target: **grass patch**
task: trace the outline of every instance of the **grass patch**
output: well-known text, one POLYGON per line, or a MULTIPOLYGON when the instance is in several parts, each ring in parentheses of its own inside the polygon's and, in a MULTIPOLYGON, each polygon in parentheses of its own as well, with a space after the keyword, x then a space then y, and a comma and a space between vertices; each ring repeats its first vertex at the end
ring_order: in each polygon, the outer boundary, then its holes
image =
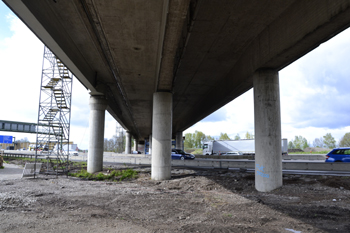
POLYGON ((109 174, 106 174, 106 175, 101 172, 97 174, 93 174, 89 173, 84 169, 81 169, 79 172, 75 173, 68 173, 69 177, 70 176, 87 179, 90 180, 103 181, 101 180, 119 181, 117 180, 121 181, 125 179, 132 178, 136 178, 138 174, 137 171, 133 170, 134 169, 118 170, 109 170, 109 174))
POLYGON ((4 166, 0 166, 0 169, 4 169, 4 166))

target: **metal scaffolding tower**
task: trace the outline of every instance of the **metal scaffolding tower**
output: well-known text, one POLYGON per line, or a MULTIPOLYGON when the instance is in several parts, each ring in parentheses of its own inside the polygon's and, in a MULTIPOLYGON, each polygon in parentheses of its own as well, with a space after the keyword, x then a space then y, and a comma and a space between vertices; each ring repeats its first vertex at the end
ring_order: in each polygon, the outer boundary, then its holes
POLYGON ((73 74, 68 69, 50 50, 46 45, 44 49, 42 71, 39 103, 38 118, 38 127, 40 124, 40 130, 37 128, 35 163, 36 163, 38 156, 47 156, 48 161, 46 171, 49 174, 67 173, 68 169, 69 153, 69 145, 70 125, 71 109, 72 87, 73 74))

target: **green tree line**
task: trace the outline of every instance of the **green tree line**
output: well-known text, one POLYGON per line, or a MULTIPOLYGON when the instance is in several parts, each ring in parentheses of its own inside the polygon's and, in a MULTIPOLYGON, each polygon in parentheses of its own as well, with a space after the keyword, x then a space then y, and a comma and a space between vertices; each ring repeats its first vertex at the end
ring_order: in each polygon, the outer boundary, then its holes
MULTIPOLYGON (((203 132, 199 131, 195 131, 194 133, 186 133, 185 136, 184 147, 187 148, 202 148, 204 142, 212 140, 232 140, 228 135, 227 133, 220 133, 220 136, 216 138, 213 137, 209 135, 205 135, 203 132)), ((254 139, 254 135, 248 132, 245 135, 245 139, 254 139)), ((237 140, 241 139, 240 135, 238 133, 233 139, 233 140, 237 140)))
MULTIPOLYGON (((288 141, 288 149, 304 149, 308 147, 312 147, 325 148, 332 149, 338 147, 350 147, 350 132, 347 133, 340 139, 338 145, 331 133, 327 133, 327 134, 321 137, 314 140, 312 145, 308 140, 302 136, 297 136, 293 139, 288 141)), ((212 140, 237 140, 242 139, 238 133, 234 138, 230 138, 227 133, 220 133, 219 137, 215 138, 209 135, 205 135, 202 131, 196 131, 193 133, 189 133, 185 134, 185 138, 184 145, 185 148, 201 148, 204 142, 212 140)), ((243 139, 254 139, 254 135, 248 132, 246 132, 243 139)))
MULTIPOLYGON (((317 138, 313 141, 312 145, 313 147, 324 148, 332 149, 338 147, 350 147, 350 133, 347 133, 340 139, 338 145, 331 133, 327 133, 327 134, 319 138, 317 138)), ((294 140, 290 140, 288 144, 288 149, 302 149, 302 150, 308 147, 311 147, 311 143, 308 142, 307 139, 301 136, 295 136, 294 140)))

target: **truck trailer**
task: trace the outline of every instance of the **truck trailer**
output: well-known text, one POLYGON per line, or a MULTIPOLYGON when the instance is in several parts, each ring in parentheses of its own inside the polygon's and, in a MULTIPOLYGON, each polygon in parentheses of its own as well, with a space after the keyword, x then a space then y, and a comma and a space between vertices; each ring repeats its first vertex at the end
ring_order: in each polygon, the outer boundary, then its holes
MULTIPOLYGON (((244 155, 255 155, 255 140, 253 139, 245 139, 241 140, 214 140, 206 142, 203 145, 203 155, 219 155, 223 153, 232 152, 239 152, 243 154, 244 155)), ((288 144, 287 139, 282 139, 281 143, 282 147, 282 155, 287 155, 288 153, 288 144)))

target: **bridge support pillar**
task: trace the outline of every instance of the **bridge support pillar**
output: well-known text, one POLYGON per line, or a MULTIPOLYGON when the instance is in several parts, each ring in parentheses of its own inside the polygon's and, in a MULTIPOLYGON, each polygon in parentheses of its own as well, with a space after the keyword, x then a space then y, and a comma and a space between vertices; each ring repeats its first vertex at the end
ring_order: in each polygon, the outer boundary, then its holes
POLYGON ((139 141, 136 139, 134 139, 134 144, 133 151, 138 151, 138 145, 139 141))
POLYGON ((152 153, 152 134, 150 134, 149 137, 149 153, 147 154, 151 155, 152 153))
POLYGON ((131 154, 131 135, 129 131, 126 131, 126 141, 125 150, 125 154, 131 154))
POLYGON ((106 110, 107 104, 106 100, 104 96, 98 95, 91 95, 89 103, 90 107, 89 130, 89 144, 87 166, 87 172, 92 173, 103 170, 103 160, 104 138, 105 111, 106 110))
POLYGON ((279 82, 278 72, 274 70, 266 69, 262 70, 256 71, 253 77, 254 93, 255 144, 255 187, 258 191, 265 192, 271 191, 282 186, 282 161, 281 138, 281 128, 280 105, 279 82))
POLYGON ((183 132, 176 132, 176 149, 181 149, 181 150, 185 149, 183 147, 183 132))
POLYGON ((152 158, 151 175, 152 179, 157 180, 166 180, 171 178, 171 151, 172 129, 172 93, 168 92, 156 92, 153 96, 153 108, 152 131, 152 158))

